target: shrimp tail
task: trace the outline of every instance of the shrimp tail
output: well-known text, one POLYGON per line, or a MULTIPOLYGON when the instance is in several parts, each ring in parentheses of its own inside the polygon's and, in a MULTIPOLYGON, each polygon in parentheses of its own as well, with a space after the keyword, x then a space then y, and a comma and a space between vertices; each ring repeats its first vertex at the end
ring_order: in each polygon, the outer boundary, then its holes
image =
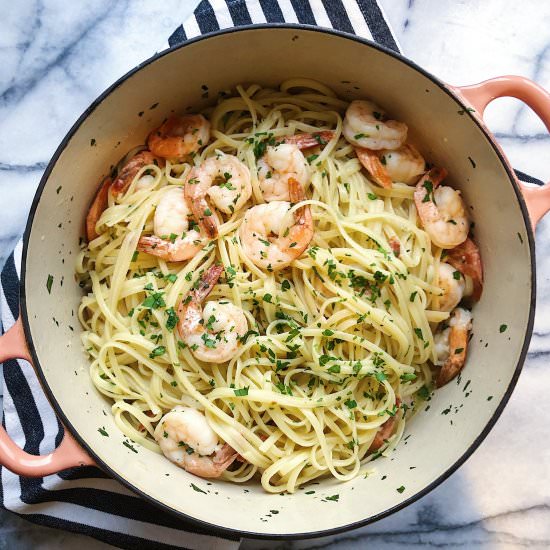
POLYGON ((288 181, 290 201, 293 203, 297 203, 303 201, 305 198, 305 194, 304 190, 302 186, 296 179, 291 177, 288 181))
POLYGON ((424 175, 417 183, 414 196, 416 202, 418 198, 422 202, 427 202, 425 199, 426 195, 430 195, 435 188, 447 177, 447 170, 443 168, 434 167, 427 171, 424 175))
POLYGON ((466 357, 466 344, 464 344, 462 335, 457 334, 457 330, 451 330, 449 337, 449 347, 451 351, 448 358, 439 371, 436 381, 436 386, 439 388, 445 385, 457 375, 462 369, 464 365, 466 357), (461 350, 457 354, 455 350, 461 350))
POLYGON ((433 191, 445 178, 448 172, 443 168, 434 167, 425 173, 420 179, 416 185, 414 193, 414 199, 417 210, 422 218, 429 220, 438 216, 437 209, 433 200, 433 191))
MULTIPOLYGON (((385 442, 390 438, 395 428, 397 420, 397 412, 396 414, 383 423, 372 442, 367 452, 374 452, 380 449, 385 442)), ((399 407, 401 403, 400 399, 397 397, 396 402, 397 407, 399 407)))
POLYGON ((214 240, 218 234, 218 227, 215 218, 210 209, 206 200, 199 200, 191 204, 193 214, 199 222, 200 225, 207 237, 214 240))
POLYGON ((200 246, 193 244, 187 243, 182 239, 176 239, 174 243, 165 240, 153 235, 154 236, 143 236, 138 240, 137 250, 163 259, 170 262, 181 262, 192 258, 197 252, 200 246))
POLYGON ((220 265, 212 265, 202 276, 198 286, 194 292, 194 299, 197 301, 202 302, 210 293, 217 282, 219 278, 224 271, 224 267, 220 265))
POLYGON ((473 300, 477 302, 481 296, 483 288, 483 269, 481 257, 479 249, 475 243, 468 237, 463 243, 454 248, 448 250, 446 260, 452 266, 463 274, 472 278, 474 288, 472 296, 473 300))
MULTIPOLYGON (((457 323, 454 327, 451 320, 451 329, 449 335, 449 356, 439 371, 436 381, 436 386, 439 388, 446 384, 456 376, 457 376, 464 366, 466 358, 468 342, 468 338, 471 327, 471 319, 464 323, 457 323)), ((459 312, 460 308, 454 311, 459 312)))
MULTIPOLYGON (((304 190, 301 184, 295 178, 289 178, 288 182, 290 201, 294 204, 302 201, 306 198, 304 190)), ((298 227, 313 223, 312 222, 311 217, 311 211, 308 205, 305 205, 295 211, 295 220, 298 227)))
POLYGON ((117 196, 123 194, 128 188, 136 175, 144 166, 155 163, 156 159, 154 155, 149 150, 145 150, 140 152, 133 157, 125 164, 116 178, 113 182, 111 189, 112 195, 117 196))
POLYGON ((202 456, 198 457, 193 454, 184 458, 183 468, 187 471, 193 474, 206 479, 219 478, 228 467, 234 462, 238 455, 236 451, 226 443, 211 457, 202 456))
POLYGON ((239 455, 229 444, 225 443, 216 453, 213 458, 213 461, 217 468, 223 472, 228 468, 239 455))
POLYGON ((313 133, 303 133, 287 136, 282 141, 283 143, 296 145, 299 149, 303 150, 317 146, 322 146, 327 144, 334 136, 334 131, 324 131, 313 133))
POLYGON ((355 150, 357 157, 362 165, 372 177, 378 185, 384 188, 392 188, 392 181, 385 167, 376 152, 366 148, 356 147, 355 150))
POLYGON ((98 190, 92 202, 86 217, 86 233, 88 242, 90 242, 99 236, 96 227, 97 222, 103 212, 107 208, 109 191, 112 183, 111 177, 107 177, 103 181, 98 190))
POLYGON ((155 236, 142 236, 139 240, 137 246, 137 250, 152 255, 159 257, 165 258, 169 253, 168 242, 155 236))
MULTIPOLYGON (((286 238, 289 248, 292 247, 295 252, 297 258, 307 247, 313 237, 313 222, 311 212, 309 205, 304 205, 296 210, 294 214, 295 219, 295 223, 290 229, 286 238)), ((305 192, 301 184, 295 178, 289 178, 288 182, 290 201, 294 204, 306 200, 305 192)))

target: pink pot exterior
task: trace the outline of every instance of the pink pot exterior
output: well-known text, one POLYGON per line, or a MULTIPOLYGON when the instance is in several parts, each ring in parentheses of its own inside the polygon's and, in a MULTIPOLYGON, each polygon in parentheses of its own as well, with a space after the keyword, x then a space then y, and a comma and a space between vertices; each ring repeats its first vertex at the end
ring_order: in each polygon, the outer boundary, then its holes
MULTIPOLYGON (((451 88, 463 100, 474 108, 477 115, 482 119, 485 109, 490 102, 501 97, 514 97, 526 103, 540 118, 550 132, 550 93, 529 79, 519 76, 508 75, 490 79, 477 84, 467 86, 451 88)), ((550 209, 550 183, 540 187, 527 185, 516 179, 517 183, 520 187, 529 212, 533 228, 550 209)))
MULTIPOLYGON (((74 439, 66 428, 63 439, 60 445, 56 450, 49 454, 41 456, 32 455, 24 451, 13 442, 3 427, 0 425, 0 463, 16 474, 29 477, 43 477, 76 466, 95 465, 94 461, 74 439)), ((31 362, 30 354, 25 339, 21 318, 4 334, 0 338, 0 364, 10 359, 23 359, 31 362)), ((3 368, 7 368, 6 363, 3 368)))

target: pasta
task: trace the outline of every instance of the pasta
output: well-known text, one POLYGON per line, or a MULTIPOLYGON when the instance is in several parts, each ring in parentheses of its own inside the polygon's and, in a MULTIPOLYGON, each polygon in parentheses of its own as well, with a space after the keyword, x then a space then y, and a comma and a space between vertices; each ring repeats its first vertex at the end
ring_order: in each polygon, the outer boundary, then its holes
MULTIPOLYGON (((153 452, 162 452, 154 432, 166 413, 178 406, 200 410, 219 439, 240 455, 221 474, 225 480, 242 483, 258 476, 266 492, 292 492, 309 481, 328 474, 342 481, 353 479, 376 457, 390 455, 400 439, 407 421, 423 404, 434 386, 434 364, 440 364, 441 331, 453 308, 439 307, 446 291, 438 275, 446 250, 436 245, 421 221, 414 197, 420 188, 395 181, 387 188, 376 183, 376 174, 363 171, 356 145, 343 138, 344 115, 349 105, 325 85, 304 78, 286 81, 276 90, 254 85, 236 87, 203 113, 211 126, 209 141, 182 161, 151 162, 145 157, 124 193, 111 193, 96 225, 97 235, 81 251, 76 269, 85 292, 79 310, 83 345, 91 357, 90 375, 94 385, 111 403, 116 424, 127 437, 153 452), (285 267, 256 265, 247 251, 247 241, 257 234, 238 231, 251 208, 266 201, 261 179, 274 180, 267 154, 286 138, 303 135, 315 140, 304 148, 307 176, 304 180, 305 201, 289 206, 278 219, 275 210, 256 211, 276 225, 302 210, 311 214, 313 234, 301 253, 285 267), (207 209, 193 202, 185 228, 184 261, 168 261, 176 256, 158 257, 155 216, 163 197, 172 191, 173 200, 193 183, 193 171, 211 159, 226 162, 226 155, 236 156, 250 171, 251 197, 242 205, 215 208, 209 198, 207 209), (224 267, 207 300, 233 304, 245 316, 245 332, 234 337, 234 351, 228 360, 207 362, 197 357, 178 329, 186 298, 195 295, 205 276, 218 265, 224 267), (210 217, 217 235, 208 238, 199 226, 210 217)), ((449 284, 461 282, 465 296, 473 278, 457 266, 449 284)), ((161 240, 170 252, 183 236, 167 229, 161 240)), ((231 192, 231 175, 219 168, 212 178, 231 192)), ((215 315, 205 315, 201 334, 214 334, 215 315)), ((284 185, 283 178, 270 184, 284 185)), ((184 447, 193 456, 193 447, 184 447)))

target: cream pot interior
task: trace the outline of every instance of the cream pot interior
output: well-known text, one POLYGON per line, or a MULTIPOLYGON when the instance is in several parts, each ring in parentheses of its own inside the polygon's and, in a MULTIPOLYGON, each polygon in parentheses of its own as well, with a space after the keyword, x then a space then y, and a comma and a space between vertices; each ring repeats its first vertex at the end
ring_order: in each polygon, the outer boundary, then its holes
POLYGON ((331 32, 287 26, 231 31, 200 39, 157 57, 116 84, 83 116, 56 154, 37 195, 25 239, 23 305, 27 336, 45 387, 63 421, 102 466, 154 501, 196 520, 221 528, 268 536, 312 535, 366 522, 399 507, 434 484, 465 459, 488 430, 509 395, 523 359, 532 321, 532 234, 527 228, 522 202, 497 151, 478 124, 449 91, 414 66, 365 42, 331 32), (344 99, 369 97, 386 109, 393 118, 408 122, 412 137, 428 160, 448 169, 452 184, 461 190, 471 208, 485 269, 485 291, 474 311, 474 331, 467 364, 460 378, 436 392, 427 409, 410 422, 394 457, 375 461, 375 474, 343 484, 330 479, 285 496, 266 494, 256 482, 244 486, 200 479, 181 470, 162 457, 136 445, 137 454, 123 444, 124 438, 113 423, 109 404, 93 387, 88 375, 88 359, 82 348, 76 312, 82 292, 72 277, 86 212, 102 176, 130 149, 144 142, 148 133, 171 112, 194 111, 214 101, 220 91, 242 82, 274 86, 292 76, 315 78, 330 86, 344 99), (45 284, 50 273, 55 278, 50 295, 45 284), (97 431, 100 427, 110 434, 105 438, 97 431), (338 501, 325 498, 338 494, 338 501))

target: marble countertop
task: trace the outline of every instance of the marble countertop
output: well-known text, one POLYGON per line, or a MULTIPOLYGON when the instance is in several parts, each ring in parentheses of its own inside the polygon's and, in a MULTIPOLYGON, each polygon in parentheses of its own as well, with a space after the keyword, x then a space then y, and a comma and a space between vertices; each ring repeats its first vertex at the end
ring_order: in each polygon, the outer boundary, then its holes
MULTIPOLYGON (((32 198, 41 175, 53 151, 76 118, 101 91, 136 64, 166 47, 167 38, 192 10, 197 1, 165 0, 161 3, 107 0, 68 3, 57 0, 0 0, 4 22, 0 36, 0 205, 4 205, 0 230, 0 266, 22 232, 32 198)), ((550 411, 539 389, 550 386, 550 368, 545 364, 550 350, 550 227, 550 220, 541 222, 537 234, 538 297, 535 330, 526 365, 511 400, 491 433, 466 464, 434 491, 406 509, 371 526, 336 537, 279 545, 286 548, 353 548, 400 549, 423 546, 509 549, 518 547, 545 548, 550 547, 550 442, 547 418, 550 411)), ((521 74, 550 89, 550 3, 533 0, 514 2, 462 0, 381 0, 405 55, 451 84, 466 84, 503 74, 521 74)), ((487 120, 515 167, 545 181, 549 174, 550 136, 530 110, 514 99, 501 99, 487 109, 487 120)), ((108 547, 90 539, 35 526, 5 512, 0 514, 0 536, 7 547, 44 549, 79 545, 84 550, 108 547)), ((272 548, 278 545, 255 541, 244 541, 244 548, 272 548)))

